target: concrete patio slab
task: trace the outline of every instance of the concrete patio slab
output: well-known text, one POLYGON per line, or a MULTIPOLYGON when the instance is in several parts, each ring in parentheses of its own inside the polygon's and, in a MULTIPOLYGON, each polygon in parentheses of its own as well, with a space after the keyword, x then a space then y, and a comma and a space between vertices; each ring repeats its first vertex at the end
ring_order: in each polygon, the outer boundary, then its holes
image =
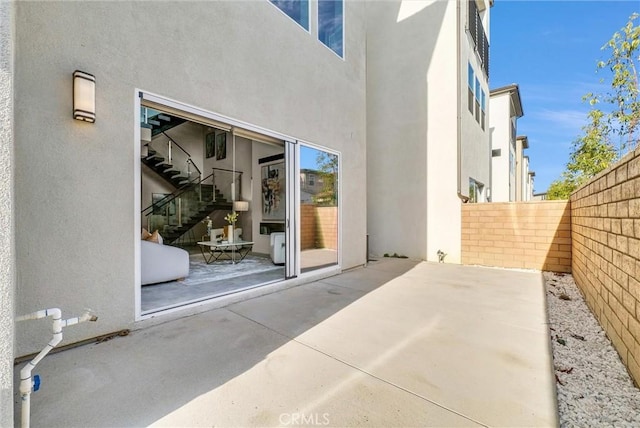
MULTIPOLYGON (((390 259, 334 277, 133 332, 129 336, 48 356, 37 368, 43 379, 43 388, 32 396, 32 425, 37 426, 319 426, 557 426, 557 416, 545 302, 541 274, 390 259)), ((16 415, 20 415, 18 397, 16 393, 16 415)))

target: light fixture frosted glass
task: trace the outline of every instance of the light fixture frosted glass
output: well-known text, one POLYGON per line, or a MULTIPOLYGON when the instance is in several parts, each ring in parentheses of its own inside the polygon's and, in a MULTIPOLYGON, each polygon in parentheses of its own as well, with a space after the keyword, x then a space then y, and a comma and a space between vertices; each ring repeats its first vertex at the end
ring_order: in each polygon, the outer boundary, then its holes
POLYGON ((96 118, 95 111, 95 78, 93 75, 77 70, 73 74, 73 113, 74 119, 94 123, 96 118))

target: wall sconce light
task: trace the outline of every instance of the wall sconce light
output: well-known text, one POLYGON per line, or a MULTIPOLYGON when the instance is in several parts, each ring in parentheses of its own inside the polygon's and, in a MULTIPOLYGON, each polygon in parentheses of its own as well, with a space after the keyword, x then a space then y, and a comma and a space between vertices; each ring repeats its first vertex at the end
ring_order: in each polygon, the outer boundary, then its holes
POLYGON ((79 120, 94 123, 96 118, 95 113, 95 78, 93 75, 77 70, 73 74, 73 118, 79 120))

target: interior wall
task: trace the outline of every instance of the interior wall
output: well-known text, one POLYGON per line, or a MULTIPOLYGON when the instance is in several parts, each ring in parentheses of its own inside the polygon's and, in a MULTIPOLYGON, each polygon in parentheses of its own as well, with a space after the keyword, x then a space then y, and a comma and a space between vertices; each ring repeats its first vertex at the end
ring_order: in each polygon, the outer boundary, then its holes
MULTIPOLYGON (((271 156, 284 153, 284 147, 279 147, 272 145, 254 141, 253 148, 252 177, 253 175, 252 198, 250 203, 250 207, 252 214, 252 230, 256 232, 253 235, 254 246, 253 251, 259 253, 270 254, 270 236, 260 234, 260 224, 262 221, 262 202, 261 169, 263 165, 258 163, 260 159, 271 156)), ((274 222, 269 219, 268 222, 274 222)))

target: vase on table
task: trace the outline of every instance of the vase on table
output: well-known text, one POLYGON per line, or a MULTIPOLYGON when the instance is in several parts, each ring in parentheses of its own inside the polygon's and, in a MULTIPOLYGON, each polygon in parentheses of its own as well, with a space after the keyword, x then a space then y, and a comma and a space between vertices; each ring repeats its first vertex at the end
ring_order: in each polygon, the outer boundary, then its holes
POLYGON ((227 228, 227 240, 229 243, 233 243, 234 239, 234 236, 233 225, 228 225, 227 228))

